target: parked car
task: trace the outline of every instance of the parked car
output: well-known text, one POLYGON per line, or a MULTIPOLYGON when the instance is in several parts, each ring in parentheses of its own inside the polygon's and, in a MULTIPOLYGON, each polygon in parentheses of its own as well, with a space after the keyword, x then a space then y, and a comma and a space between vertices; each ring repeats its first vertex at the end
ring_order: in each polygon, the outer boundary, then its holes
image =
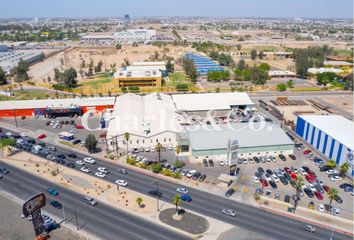
POLYGON ((209 166, 208 163, 207 159, 203 159, 203 165, 204 167, 208 167, 209 166))
POLYGON ((283 161, 286 161, 286 157, 282 154, 279 154, 279 158, 283 161))
POLYGON ((128 184, 128 182, 124 180, 116 180, 115 183, 120 186, 126 187, 128 184))
POLYGON ((74 153, 71 153, 67 155, 68 157, 72 158, 76 158, 78 156, 74 153))
POLYGON ((296 160, 296 156, 294 154, 290 154, 288 155, 290 159, 295 160, 296 160))
POLYGON ((43 139, 47 137, 46 134, 41 134, 36 138, 39 140, 43 139))
POLYGON ((66 166, 70 168, 75 168, 75 164, 70 162, 71 163, 67 163, 66 166))
POLYGON ((82 141, 79 139, 74 139, 72 142, 73 145, 76 145, 80 143, 82 141))
POLYGON ((290 203, 290 196, 289 195, 285 195, 284 198, 284 202, 290 203))
POLYGON ((83 160, 83 161, 91 164, 95 164, 96 162, 93 158, 89 157, 85 157, 83 160))
POLYGON ((214 165, 214 163, 212 159, 209 159, 208 162, 211 167, 215 166, 214 165))
POLYGON ((230 197, 235 191, 235 190, 231 188, 232 189, 227 190, 225 194, 226 197, 230 197))
POLYGON ((203 182, 207 177, 207 175, 206 174, 202 174, 199 179, 199 182, 203 182))

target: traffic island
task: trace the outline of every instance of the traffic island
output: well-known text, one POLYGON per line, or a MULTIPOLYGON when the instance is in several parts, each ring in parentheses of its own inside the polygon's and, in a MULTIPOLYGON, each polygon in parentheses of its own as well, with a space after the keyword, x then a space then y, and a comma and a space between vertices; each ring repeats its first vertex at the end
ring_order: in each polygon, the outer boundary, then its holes
POLYGON ((174 208, 169 208, 160 212, 159 217, 160 221, 166 224, 179 229, 183 231, 187 232, 191 234, 198 235, 205 233, 209 228, 209 223, 207 219, 203 217, 197 215, 186 211, 184 210, 180 210, 178 215, 176 215, 176 209, 174 208))

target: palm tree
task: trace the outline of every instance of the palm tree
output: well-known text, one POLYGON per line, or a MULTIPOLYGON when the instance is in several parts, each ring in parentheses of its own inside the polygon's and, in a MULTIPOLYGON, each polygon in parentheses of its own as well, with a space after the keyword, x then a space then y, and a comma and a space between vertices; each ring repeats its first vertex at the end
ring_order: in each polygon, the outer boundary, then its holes
POLYGON ((328 192, 328 196, 330 200, 329 206, 330 205, 331 207, 332 201, 336 199, 338 195, 338 190, 335 188, 330 188, 328 192))
POLYGON ((181 196, 178 194, 177 194, 174 196, 173 203, 176 207, 176 214, 178 214, 178 208, 181 202, 181 196))
POLYGON ((144 200, 140 197, 139 196, 136 200, 136 201, 139 206, 140 208, 141 206, 141 205, 143 201, 144 200))
POLYGON ((297 178, 295 182, 296 188, 295 187, 296 191, 296 195, 294 201, 294 213, 296 210, 297 206, 299 199, 300 201, 299 195, 299 191, 302 187, 303 183, 304 180, 302 176, 297 176, 297 178))
POLYGON ((329 160, 328 162, 327 160, 326 166, 331 167, 329 168, 334 169, 336 166, 336 162, 333 160, 329 160))
POLYGON ((157 143, 155 147, 155 150, 158 154, 158 161, 160 162, 161 155, 162 145, 159 143, 157 143))
POLYGON ((182 150, 180 145, 177 145, 175 150, 176 152, 176 161, 178 161, 178 156, 181 152, 182 150))
POLYGON ((345 176, 348 171, 350 166, 348 166, 350 165, 346 162, 342 164, 340 168, 340 176, 343 177, 345 176))
POLYGON ((126 133, 125 131, 124 136, 127 146, 127 153, 128 155, 129 143, 130 135, 127 131, 126 133))

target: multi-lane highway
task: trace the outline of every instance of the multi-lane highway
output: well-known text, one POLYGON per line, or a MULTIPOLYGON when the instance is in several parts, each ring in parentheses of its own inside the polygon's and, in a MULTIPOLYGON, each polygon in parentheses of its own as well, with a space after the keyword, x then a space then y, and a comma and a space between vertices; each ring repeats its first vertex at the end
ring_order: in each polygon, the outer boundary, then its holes
POLYGON ((43 209, 62 218, 63 214, 63 210, 58 210, 49 205, 49 201, 54 200, 58 200, 64 205, 65 213, 65 218, 76 226, 75 210, 78 221, 78 226, 84 230, 102 239, 124 239, 128 240, 135 239, 139 240, 156 239, 164 240, 169 239, 173 239, 184 240, 189 238, 176 232, 159 225, 153 223, 114 208, 100 202, 94 207, 83 202, 83 196, 60 186, 52 184, 52 183, 6 164, 0 161, 0 166, 7 168, 10 172, 0 180, 0 190, 8 192, 24 200, 36 193, 41 192, 46 192, 48 187, 54 187, 61 193, 55 197, 46 194, 47 198, 47 206, 43 209))
MULTIPOLYGON (((243 228, 252 231, 265 235, 272 239, 286 239, 290 240, 307 239, 320 240, 330 238, 332 231, 326 228, 316 226, 316 233, 314 234, 300 230, 300 227, 306 223, 282 216, 245 204, 233 201, 227 198, 194 189, 189 189, 189 192, 194 201, 188 203, 181 204, 185 209, 189 209, 199 213, 243 228), (237 217, 233 219, 220 213, 222 208, 229 208, 237 211, 237 217)), ((85 165, 94 170, 98 167, 106 167, 111 173, 107 175, 106 180, 112 183, 118 179, 123 179, 128 181, 128 188, 143 194, 148 194, 148 191, 156 187, 151 183, 157 180, 156 178, 137 171, 130 170, 127 175, 118 174, 118 166, 99 160, 95 166, 85 165)), ((176 194, 175 189, 181 186, 170 182, 159 179, 159 189, 163 194, 162 200, 171 202, 174 195, 176 194)), ((335 233, 333 239, 352 239, 352 236, 346 235, 339 233, 335 233)), ((65 161, 75 162, 77 160, 89 156, 79 153, 75 153, 78 157, 75 159, 66 158, 65 161)), ((59 146, 57 154, 62 153, 66 155, 74 152, 59 146)), ((89 174, 93 175, 95 171, 93 171, 89 174)), ((75 169, 79 170, 78 165, 75 169)))

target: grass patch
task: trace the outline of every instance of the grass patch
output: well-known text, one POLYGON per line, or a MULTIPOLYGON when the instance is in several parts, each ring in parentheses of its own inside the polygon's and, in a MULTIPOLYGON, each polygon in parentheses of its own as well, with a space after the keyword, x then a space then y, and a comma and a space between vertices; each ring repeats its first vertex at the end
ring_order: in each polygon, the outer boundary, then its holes
POLYGON ((185 73, 181 72, 174 72, 176 73, 171 73, 169 76, 170 80, 173 82, 179 82, 183 81, 183 82, 187 80, 185 73))
POLYGON ((337 49, 335 50, 334 51, 334 55, 344 57, 353 57, 353 55, 352 50, 337 49))
POLYGON ((67 146, 73 147, 73 144, 71 142, 65 141, 59 141, 59 143, 67 146))
POLYGON ((80 85, 84 86, 95 87, 99 87, 108 83, 112 83, 112 77, 98 77, 100 78, 96 78, 93 80, 88 81, 80 82, 80 85))
POLYGON ((0 95, 0 101, 9 101, 15 99, 11 96, 8 96, 0 95))
POLYGON ((327 90, 323 88, 309 87, 307 88, 295 88, 291 91, 327 91, 327 90))
POLYGON ((15 94, 15 98, 19 100, 24 100, 41 99, 47 99, 49 97, 55 98, 55 94, 48 94, 48 92, 42 91, 16 91, 15 94))

